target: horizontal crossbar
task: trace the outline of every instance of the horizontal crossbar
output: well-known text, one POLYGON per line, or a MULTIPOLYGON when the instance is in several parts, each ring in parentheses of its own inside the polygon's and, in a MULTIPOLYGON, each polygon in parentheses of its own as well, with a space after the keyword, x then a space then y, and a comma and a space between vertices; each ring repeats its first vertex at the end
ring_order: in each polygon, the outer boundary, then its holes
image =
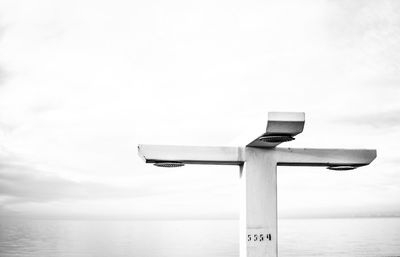
MULTIPOLYGON (((219 147, 197 146, 177 146, 155 145, 138 145, 138 153, 146 163, 171 162, 180 162, 186 164, 199 164, 222 165, 242 165, 246 160, 244 148, 240 147, 219 147)), ((356 149, 328 149, 294 148, 264 148, 264 151, 269 152, 273 155, 277 165, 284 166, 324 166, 347 165, 351 165, 355 167, 367 165, 373 161, 376 157, 376 150, 356 149)))

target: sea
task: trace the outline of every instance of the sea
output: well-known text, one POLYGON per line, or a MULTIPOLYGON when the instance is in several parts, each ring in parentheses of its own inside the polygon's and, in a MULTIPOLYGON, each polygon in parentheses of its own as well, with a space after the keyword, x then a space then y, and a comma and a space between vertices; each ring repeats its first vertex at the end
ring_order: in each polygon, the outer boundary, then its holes
MULTIPOLYGON (((88 220, 0 219, 0 257, 130 257, 134 256, 143 257, 239 257, 239 237, 238 220, 88 220)), ((280 219, 278 231, 278 249, 280 257, 288 256, 305 257, 317 256, 336 257, 367 257, 371 256, 389 257, 400 256, 400 218, 342 218, 328 219, 280 219)))

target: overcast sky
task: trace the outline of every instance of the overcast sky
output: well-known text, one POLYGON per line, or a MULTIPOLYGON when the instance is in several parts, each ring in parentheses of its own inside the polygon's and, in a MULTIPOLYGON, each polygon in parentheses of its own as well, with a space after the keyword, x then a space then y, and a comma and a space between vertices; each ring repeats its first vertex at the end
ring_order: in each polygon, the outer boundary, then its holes
POLYGON ((134 217, 177 218, 206 217, 237 218, 239 213, 239 170, 235 167, 191 166, 167 170, 144 164, 137 154, 138 143, 194 145, 244 145, 265 131, 268 111, 306 111, 306 123, 304 131, 295 141, 280 145, 296 147, 376 148, 379 156, 374 163, 355 172, 328 172, 323 168, 278 168, 278 203, 280 216, 328 215, 379 215, 400 214, 400 157, 398 147, 400 140, 400 4, 396 1, 229 1, 225 0, 115 1, 84 0, 55 1, 1 0, 0 5, 0 215, 15 215, 57 217, 134 217))

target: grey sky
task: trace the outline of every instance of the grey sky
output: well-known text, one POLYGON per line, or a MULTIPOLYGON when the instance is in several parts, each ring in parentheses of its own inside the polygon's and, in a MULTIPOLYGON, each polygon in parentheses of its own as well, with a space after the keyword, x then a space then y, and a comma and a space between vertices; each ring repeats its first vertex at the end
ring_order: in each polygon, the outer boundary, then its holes
POLYGON ((0 213, 47 216, 92 215, 146 217, 196 217, 200 216, 233 217, 238 216, 238 170, 231 167, 186 167, 177 170, 167 171, 143 164, 137 156, 137 143, 199 145, 237 145, 247 143, 265 129, 267 111, 306 111, 306 129, 290 146, 309 147, 378 148, 378 158, 372 165, 354 173, 329 173, 322 169, 298 169, 282 168, 279 172, 279 206, 281 215, 368 215, 400 213, 400 174, 397 149, 400 121, 400 4, 396 1, 284 1, 127 1, 5 1, 0 2, 0 162, 0 213))

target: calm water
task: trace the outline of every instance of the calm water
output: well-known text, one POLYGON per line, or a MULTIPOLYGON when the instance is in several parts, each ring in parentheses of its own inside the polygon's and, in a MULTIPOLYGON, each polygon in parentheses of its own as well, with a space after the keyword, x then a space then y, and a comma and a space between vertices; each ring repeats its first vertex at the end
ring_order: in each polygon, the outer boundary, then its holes
MULTIPOLYGON (((124 257, 130 256, 151 257, 190 257, 207 256, 218 257, 239 256, 238 235, 238 221, 227 220, 177 221, 87 221, 65 220, 26 220, 22 221, 0 220, 0 257, 16 256, 45 257, 69 256, 124 257)), ((400 256, 400 218, 364 218, 360 219, 313 219, 279 220, 279 250, 280 256, 382 256, 400 256)))

